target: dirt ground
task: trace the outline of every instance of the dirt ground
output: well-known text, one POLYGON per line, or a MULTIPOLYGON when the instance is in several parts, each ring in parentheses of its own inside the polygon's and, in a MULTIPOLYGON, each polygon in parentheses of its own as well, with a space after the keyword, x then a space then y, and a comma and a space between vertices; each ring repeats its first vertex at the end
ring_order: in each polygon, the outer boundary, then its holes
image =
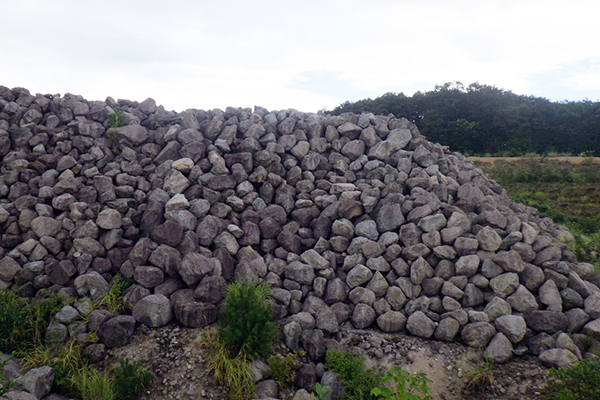
MULTIPOLYGON (((453 400, 466 399, 481 400, 538 399, 546 380, 545 369, 539 363, 536 357, 517 357, 505 364, 492 366, 491 370, 484 374, 478 383, 473 374, 482 371, 484 365, 481 351, 472 349, 458 343, 445 343, 421 339, 403 334, 385 334, 377 331, 344 329, 336 336, 343 347, 366 357, 366 366, 376 366, 384 371, 398 364, 411 372, 424 372, 430 380, 429 386, 433 400, 453 400)), ((216 385, 207 364, 208 355, 199 338, 202 330, 178 327, 172 324, 159 329, 139 328, 131 343, 121 348, 112 350, 105 364, 111 365, 125 358, 146 366, 155 374, 152 389, 141 398, 147 400, 196 399, 227 399, 225 389, 216 385)), ((294 394, 292 389, 279 394, 281 400, 290 400, 294 394)))

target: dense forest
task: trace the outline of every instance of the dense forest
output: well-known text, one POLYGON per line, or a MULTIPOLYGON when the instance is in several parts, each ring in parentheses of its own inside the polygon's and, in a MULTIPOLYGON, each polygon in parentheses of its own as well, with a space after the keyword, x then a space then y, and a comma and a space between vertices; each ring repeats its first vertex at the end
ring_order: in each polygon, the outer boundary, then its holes
POLYGON ((582 154, 600 156, 600 103, 587 100, 574 102, 552 102, 544 98, 519 95, 496 87, 474 83, 466 87, 458 82, 437 85, 433 91, 417 92, 410 97, 403 94, 387 93, 377 98, 344 103, 328 112, 332 114, 370 112, 381 115, 393 114, 397 117, 404 117, 412 121, 429 140, 448 145, 454 150, 468 154, 495 154, 516 156, 528 153, 546 154, 554 152, 576 155, 582 154))

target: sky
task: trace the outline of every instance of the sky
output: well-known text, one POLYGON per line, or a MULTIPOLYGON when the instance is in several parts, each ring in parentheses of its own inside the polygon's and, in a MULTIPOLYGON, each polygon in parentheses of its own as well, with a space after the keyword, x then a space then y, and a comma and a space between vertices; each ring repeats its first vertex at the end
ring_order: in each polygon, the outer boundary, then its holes
POLYGON ((103 100, 107 97, 140 101, 150 97, 169 110, 204 109, 263 106, 270 110, 295 109, 306 112, 330 109, 344 102, 376 97, 388 92, 403 93, 408 96, 417 91, 429 91, 446 82, 478 83, 495 86, 519 94, 543 97, 553 101, 600 100, 600 55, 598 21, 600 2, 596 0, 368 0, 304 0, 300 1, 274 0, 172 0, 168 1, 108 0, 0 0, 0 86, 28 88, 32 93, 78 94, 89 100, 103 100))

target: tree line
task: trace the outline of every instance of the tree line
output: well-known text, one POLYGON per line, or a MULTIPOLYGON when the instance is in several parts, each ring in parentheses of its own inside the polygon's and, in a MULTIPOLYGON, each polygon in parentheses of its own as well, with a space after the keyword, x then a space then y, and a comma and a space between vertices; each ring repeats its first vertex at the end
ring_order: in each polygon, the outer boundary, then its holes
POLYGON ((401 93, 387 93, 374 99, 366 99, 354 102, 346 101, 328 113, 335 115, 347 112, 371 112, 377 115, 393 114, 397 117, 404 117, 416 124, 422 134, 432 141, 447 145, 453 150, 468 154, 495 154, 516 156, 528 153, 546 154, 555 152, 576 155, 582 154, 600 156, 600 103, 587 100, 572 102, 552 102, 544 98, 520 95, 492 86, 473 83, 465 87, 459 81, 435 86, 434 91, 418 92, 409 97, 401 93))

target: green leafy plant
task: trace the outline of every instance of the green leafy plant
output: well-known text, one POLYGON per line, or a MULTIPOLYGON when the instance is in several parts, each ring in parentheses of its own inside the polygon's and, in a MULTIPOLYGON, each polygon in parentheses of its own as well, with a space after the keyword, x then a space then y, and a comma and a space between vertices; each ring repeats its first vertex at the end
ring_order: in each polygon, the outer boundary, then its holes
POLYGON ((251 358, 242 350, 234 357, 232 357, 227 347, 218 334, 214 329, 206 329, 201 336, 201 342, 207 347, 209 354, 208 364, 213 372, 216 381, 227 389, 230 398, 238 400, 251 399, 254 392, 255 385, 252 380, 251 369, 251 358))
POLYGON ((558 400, 577 400, 600 399, 600 361, 597 359, 584 359, 577 363, 567 367, 556 369, 550 369, 548 373, 550 377, 548 384, 543 393, 545 399, 558 400))
POLYGON ((153 377, 153 374, 145 368, 136 364, 132 364, 128 359, 124 359, 118 366, 114 367, 112 371, 114 378, 113 386, 116 398, 120 400, 136 400, 142 393, 150 388, 153 377))
POLYGON ((270 287, 264 283, 254 284, 243 281, 235 281, 228 285, 227 294, 220 313, 220 325, 217 333, 230 354, 234 358, 241 353, 251 357, 264 357, 269 351, 276 334, 276 326, 272 320, 272 303, 270 299, 270 287))
POLYGON ((430 381, 424 373, 418 373, 412 374, 398 366, 396 366, 387 371, 383 378, 384 385, 375 388, 370 391, 372 395, 377 396, 378 400, 430 400, 431 398, 427 384, 430 381), (393 383, 389 386, 386 386, 387 383, 393 383))
POLYGON ((331 349, 326 352, 326 368, 331 371, 335 372, 344 388, 343 395, 345 399, 352 400, 362 400, 375 399, 375 396, 370 392, 375 388, 381 386, 383 374, 374 368, 366 369, 364 362, 364 357, 359 356, 347 351, 343 351, 334 349, 331 349))
POLYGON ((323 386, 319 383, 315 383, 315 393, 313 396, 315 400, 326 400, 328 396, 331 392, 329 386, 323 386))
POLYGON ((267 358, 267 362, 271 369, 271 377, 281 387, 285 386, 294 382, 295 378, 295 371, 294 367, 298 364, 298 356, 303 356, 303 352, 300 353, 294 352, 284 356, 277 354, 272 355, 267 358))

